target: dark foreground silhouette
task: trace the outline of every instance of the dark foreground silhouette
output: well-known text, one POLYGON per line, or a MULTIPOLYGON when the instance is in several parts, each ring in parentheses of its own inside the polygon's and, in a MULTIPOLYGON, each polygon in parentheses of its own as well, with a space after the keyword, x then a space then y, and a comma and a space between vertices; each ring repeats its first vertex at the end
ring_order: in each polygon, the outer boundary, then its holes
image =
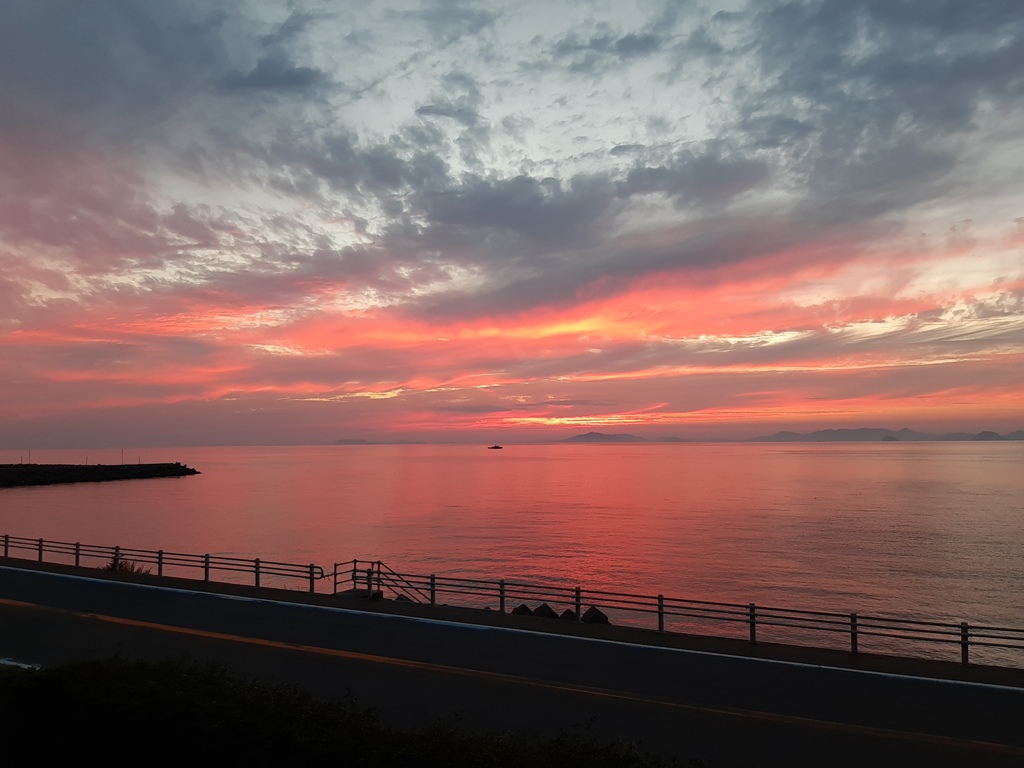
POLYGON ((348 700, 327 702, 294 688, 260 683, 230 676, 220 668, 183 661, 150 662, 114 659, 76 662, 39 671, 0 668, 0 714, 7 729, 29 743, 49 743, 48 756, 77 760, 90 744, 109 744, 131 755, 133 744, 157 745, 165 760, 213 762, 254 766, 312 765, 323 760, 357 768, 434 768, 465 768, 509 766, 524 768, 660 768, 667 764, 641 752, 632 744, 601 744, 569 734, 546 740, 535 740, 509 733, 477 734, 442 721, 432 728, 409 732, 387 727, 373 711, 348 700))

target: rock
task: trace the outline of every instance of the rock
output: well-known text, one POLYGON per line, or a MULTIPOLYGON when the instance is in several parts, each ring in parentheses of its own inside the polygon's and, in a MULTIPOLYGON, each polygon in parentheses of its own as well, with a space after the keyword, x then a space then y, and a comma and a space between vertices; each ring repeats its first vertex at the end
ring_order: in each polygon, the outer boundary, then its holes
POLYGON ((607 615, 595 606, 590 606, 583 614, 581 622, 593 624, 609 624, 611 623, 607 615))
POLYGON ((511 614, 518 615, 527 615, 525 616, 533 615, 533 611, 526 604, 522 604, 515 608, 511 610, 511 614))
POLYGON ((558 618, 558 614, 546 603, 542 603, 533 610, 533 615, 548 618, 558 618))
POLYGON ((565 609, 559 617, 561 619, 571 621, 577 621, 577 616, 576 612, 572 609, 565 609))

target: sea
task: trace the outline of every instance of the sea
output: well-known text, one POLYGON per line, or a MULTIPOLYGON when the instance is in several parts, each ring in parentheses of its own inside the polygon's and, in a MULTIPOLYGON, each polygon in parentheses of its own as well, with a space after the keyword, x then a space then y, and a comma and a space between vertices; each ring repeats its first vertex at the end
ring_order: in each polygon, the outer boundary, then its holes
MULTIPOLYGON (((356 559, 380 560, 398 572, 582 586, 589 589, 812 610, 851 612, 1024 628, 1024 442, 888 442, 884 443, 680 443, 507 445, 500 451, 481 445, 373 445, 33 450, 32 463, 121 463, 178 461, 201 470, 199 475, 181 478, 0 489, 0 534, 104 545, 332 565, 356 559)), ((27 461, 27 451, 0 450, 0 464, 27 461)))

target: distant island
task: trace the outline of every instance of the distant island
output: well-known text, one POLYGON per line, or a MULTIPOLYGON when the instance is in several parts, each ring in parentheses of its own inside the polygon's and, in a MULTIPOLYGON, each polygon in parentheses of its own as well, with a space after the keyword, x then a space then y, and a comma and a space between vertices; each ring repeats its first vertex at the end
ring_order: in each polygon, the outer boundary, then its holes
MULTIPOLYGON (((936 434, 905 429, 864 428, 830 428, 807 433, 785 431, 749 438, 705 438, 689 439, 676 436, 658 436, 648 437, 627 433, 606 433, 594 431, 578 434, 566 438, 542 439, 535 442, 549 444, 625 444, 638 443, 655 444, 756 442, 761 443, 842 442, 910 442, 945 441, 1024 441, 1024 429, 1001 434, 988 430, 976 433, 964 432, 936 434)), ((351 438, 344 438, 333 441, 332 445, 345 446, 395 445, 417 445, 430 444, 421 441, 351 438)))
POLYGON ((991 431, 985 431, 978 433, 958 433, 936 434, 918 432, 905 428, 896 431, 882 428, 847 428, 843 429, 826 429, 805 434, 788 431, 753 438, 752 442, 874 442, 883 441, 887 442, 904 441, 975 441, 1024 440, 1024 430, 1019 430, 1002 435, 991 431))
POLYGON ((674 437, 669 437, 649 439, 630 434, 609 434, 592 431, 564 439, 558 442, 569 443, 624 443, 647 442, 688 442, 682 438, 674 437))
POLYGON ((608 434, 591 431, 587 433, 573 436, 562 441, 568 443, 615 443, 638 442, 644 442, 644 438, 630 434, 608 434))
POLYGON ((122 480, 179 477, 201 474, 198 470, 176 462, 169 463, 125 464, 115 465, 25 464, 12 464, 0 465, 0 488, 4 488, 84 482, 100 482, 122 480))
POLYGON ((350 445, 415 445, 424 444, 420 441, 400 440, 390 440, 372 441, 364 439, 339 439, 332 442, 331 445, 337 445, 341 446, 350 445))

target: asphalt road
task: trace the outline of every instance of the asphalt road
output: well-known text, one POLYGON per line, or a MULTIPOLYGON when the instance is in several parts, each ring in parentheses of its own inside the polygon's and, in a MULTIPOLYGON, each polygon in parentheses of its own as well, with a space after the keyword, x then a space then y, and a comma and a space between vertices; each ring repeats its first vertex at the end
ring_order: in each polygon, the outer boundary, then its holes
POLYGON ((565 730, 601 740, 638 742, 641 748, 668 757, 700 759, 713 766, 830 765, 1024 766, 1024 689, 916 678, 497 628, 288 603, 13 569, 0 566, 0 659, 47 666, 71 659, 122 656, 161 659, 170 657, 219 662, 238 675, 292 684, 332 698, 352 697, 379 710, 386 721, 407 728, 443 720, 456 721, 466 728, 553 735, 565 730))

